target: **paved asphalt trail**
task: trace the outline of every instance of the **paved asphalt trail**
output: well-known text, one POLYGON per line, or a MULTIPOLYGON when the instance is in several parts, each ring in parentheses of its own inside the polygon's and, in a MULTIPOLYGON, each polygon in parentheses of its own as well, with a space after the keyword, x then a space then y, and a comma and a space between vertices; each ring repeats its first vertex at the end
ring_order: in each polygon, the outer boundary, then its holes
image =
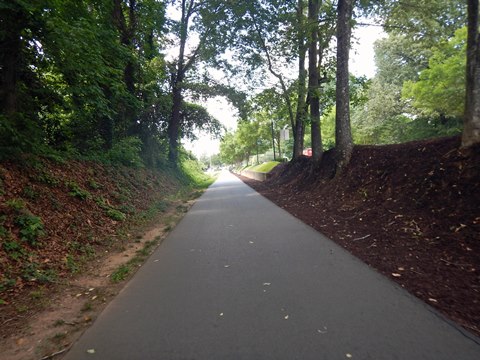
POLYGON ((195 204, 180 223, 117 297, 71 349, 65 359, 160 360, 297 359, 334 360, 338 359, 407 360, 433 359, 457 360, 480 359, 480 341, 444 320, 430 308, 358 260, 326 238, 259 195, 232 175, 224 173, 195 204), (94 348, 94 355, 86 352, 94 348))

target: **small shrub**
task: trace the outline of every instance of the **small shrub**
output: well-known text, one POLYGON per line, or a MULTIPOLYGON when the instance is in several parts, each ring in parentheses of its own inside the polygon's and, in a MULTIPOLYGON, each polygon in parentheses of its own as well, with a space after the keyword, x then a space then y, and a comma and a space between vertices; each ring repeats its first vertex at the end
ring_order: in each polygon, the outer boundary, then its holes
POLYGON ((75 182, 67 182, 67 186, 70 190, 69 195, 76 197, 82 200, 86 200, 86 199, 91 197, 91 195, 88 191, 83 189, 75 182))
POLYGON ((94 200, 97 205, 101 208, 105 210, 109 209, 110 207, 107 203, 105 199, 102 197, 95 197, 94 200))
POLYGON ((128 204, 123 204, 125 205, 121 205, 118 210, 125 214, 133 214, 135 213, 135 209, 132 205, 128 204))
POLYGON ((17 211, 19 211, 25 208, 26 206, 25 202, 22 199, 16 198, 6 201, 5 203, 7 206, 17 211))
POLYGON ((82 255, 83 258, 88 259, 92 259, 95 255, 95 250, 93 246, 89 244, 83 244, 79 242, 75 241, 69 243, 69 247, 70 251, 77 253, 82 255))
POLYGON ((31 186, 27 186, 23 189, 22 193, 23 197, 28 198, 26 199, 34 200, 38 198, 39 197, 39 193, 32 187, 31 186))
POLYGON ((25 265, 22 271, 22 278, 28 281, 36 281, 41 284, 51 283, 55 281, 57 277, 55 270, 51 269, 44 269, 46 270, 40 268, 38 263, 34 262, 30 262, 25 265))
POLYGON ((96 180, 91 179, 89 180, 88 181, 88 185, 90 189, 95 190, 100 189, 102 186, 95 181, 96 180))
POLYGON ((20 259, 25 253, 25 251, 21 245, 17 241, 13 240, 9 241, 5 241, 3 244, 3 248, 7 254, 11 259, 16 260, 20 259))
POLYGON ((60 181, 53 176, 46 172, 43 171, 34 176, 33 180, 37 181, 38 182, 43 183, 51 187, 54 187, 59 185, 60 181))
POLYGON ((109 208, 106 212, 107 216, 116 221, 123 221, 126 219, 126 215, 120 211, 116 209, 112 208, 109 208))
POLYGON ((163 212, 164 212, 168 209, 169 203, 167 202, 168 201, 162 200, 155 204, 155 208, 160 211, 163 212))
POLYGON ((16 220, 16 224, 20 227, 20 236, 22 240, 27 242, 32 246, 40 245, 38 239, 44 235, 45 235, 43 222, 42 222, 41 218, 31 214, 24 214, 19 216, 18 216, 16 220))
POLYGON ((0 293, 12 288, 16 285, 16 280, 12 278, 7 278, 1 281, 0 282, 0 293))
POLYGON ((77 273, 80 269, 77 263, 72 255, 68 254, 67 254, 65 258, 65 262, 66 266, 71 273, 73 274, 77 273))

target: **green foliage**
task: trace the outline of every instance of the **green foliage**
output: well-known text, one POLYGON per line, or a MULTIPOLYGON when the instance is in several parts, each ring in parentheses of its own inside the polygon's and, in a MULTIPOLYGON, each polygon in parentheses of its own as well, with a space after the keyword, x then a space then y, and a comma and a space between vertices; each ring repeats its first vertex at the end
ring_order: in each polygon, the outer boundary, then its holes
POLYGON ((20 238, 27 243, 32 246, 38 246, 40 243, 38 239, 45 235, 43 222, 42 222, 41 218, 36 216, 32 214, 22 214, 16 218, 15 222, 20 228, 20 238))
POLYGON ((404 83, 402 95, 405 98, 413 101, 413 106, 418 109, 427 114, 446 116, 451 116, 459 118, 463 115, 465 100, 465 87, 466 45, 467 29, 464 27, 456 32, 454 37, 444 44, 440 44, 437 48, 433 50, 432 55, 429 60, 429 67, 420 72, 418 81, 408 81, 404 83))
POLYGON ((107 216, 116 221, 123 221, 126 219, 126 215, 122 212, 118 210, 113 208, 109 208, 106 212, 107 216))
POLYGON ((72 254, 67 254, 65 258, 65 264, 67 268, 70 272, 74 274, 78 272, 81 269, 75 260, 74 256, 70 255, 72 254))
POLYGON ((248 169, 250 170, 258 172, 262 172, 267 173, 269 172, 279 164, 279 162, 277 161, 272 161, 268 162, 251 167, 248 169))
POLYGON ((22 194, 22 196, 27 198, 31 200, 34 200, 38 198, 39 197, 39 193, 31 186, 27 186, 23 189, 22 194))
POLYGON ((34 180, 47 185, 51 187, 55 187, 59 185, 60 183, 61 182, 52 175, 47 172, 43 171, 41 171, 35 175, 34 176, 34 180))
POLYGON ((156 209, 162 212, 165 212, 168 208, 170 204, 165 200, 161 200, 154 205, 156 209))
POLYGON ((69 251, 73 252, 82 256, 82 258, 86 260, 94 258, 95 254, 95 250, 93 246, 89 244, 86 244, 75 241, 69 243, 69 251))
POLYGON ((38 263, 34 262, 30 262, 25 264, 22 270, 22 278, 28 281, 35 281, 41 284, 51 283, 55 281, 57 277, 56 271, 52 269, 42 269, 38 263))
POLYGON ((182 125, 183 129, 182 134, 183 136, 192 140, 196 140, 198 132, 202 132, 210 134, 214 137, 219 137, 223 126, 216 118, 212 117, 204 107, 196 104, 190 103, 184 103, 183 107, 182 116, 182 125))
POLYGON ((12 278, 5 278, 4 280, 0 281, 0 293, 2 293, 7 290, 13 288, 16 284, 16 280, 12 278))
POLYGON ((178 175, 180 180, 186 185, 190 187, 194 187, 205 188, 212 184, 215 179, 203 172, 202 165, 191 153, 182 152, 180 158, 180 167, 178 175))
POLYGON ((7 240, 3 242, 3 248, 4 250, 10 258, 14 260, 18 260, 22 258, 25 254, 25 251, 21 244, 14 240, 7 240))
POLYGON ((144 167, 144 165, 140 155, 142 146, 142 143, 140 139, 136 137, 128 137, 117 142, 107 154, 107 158, 114 163, 123 165, 131 167, 139 168, 144 167))
POLYGON ((106 210, 110 208, 110 204, 109 206, 106 201, 103 197, 95 197, 94 200, 99 207, 105 210, 106 210))
POLYGON ((99 184, 93 179, 89 179, 88 181, 88 185, 90 189, 95 190, 100 189, 102 186, 99 184))
POLYGON ((85 199, 91 198, 91 194, 86 190, 80 187, 76 182, 72 181, 68 181, 66 184, 70 191, 69 194, 70 195, 74 197, 78 198, 82 200, 87 200, 85 199))
POLYGON ((125 280, 128 275, 132 270, 132 267, 128 264, 124 264, 120 266, 111 274, 110 279, 113 283, 117 283, 122 281, 125 280))
POLYGON ((14 199, 7 200, 5 203, 7 206, 17 211, 19 211, 25 208, 26 206, 26 202, 25 204, 24 200, 17 198, 12 198, 14 199))

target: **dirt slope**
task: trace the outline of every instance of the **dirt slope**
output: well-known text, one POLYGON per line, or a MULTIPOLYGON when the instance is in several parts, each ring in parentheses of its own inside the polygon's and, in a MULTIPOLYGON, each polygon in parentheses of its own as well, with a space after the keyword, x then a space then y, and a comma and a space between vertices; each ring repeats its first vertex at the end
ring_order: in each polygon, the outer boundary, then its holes
POLYGON ((325 153, 323 167, 312 167, 310 160, 305 158, 294 164, 285 164, 276 168, 272 177, 265 184, 243 178, 248 184, 294 215, 321 232, 379 271, 400 284, 412 293, 473 333, 480 335, 480 148, 466 154, 458 151, 460 140, 456 137, 385 146, 355 146, 351 163, 342 176, 331 179, 331 153, 325 153))
POLYGON ((140 225, 159 212, 168 208, 171 202, 171 195, 176 193, 182 186, 173 175, 141 169, 106 166, 97 163, 75 161, 57 162, 41 158, 26 157, 0 164, 0 339, 6 338, 23 326, 26 320, 38 311, 55 286, 64 284, 66 280, 80 273, 85 266, 98 260, 100 255, 115 249, 120 249, 137 240, 137 234, 131 232, 132 225, 140 225))

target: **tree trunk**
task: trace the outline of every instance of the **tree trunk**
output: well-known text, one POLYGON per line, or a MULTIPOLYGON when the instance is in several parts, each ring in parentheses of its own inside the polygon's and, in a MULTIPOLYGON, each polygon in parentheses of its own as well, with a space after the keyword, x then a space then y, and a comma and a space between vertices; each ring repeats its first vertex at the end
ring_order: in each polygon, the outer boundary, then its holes
MULTIPOLYGON (((121 44, 131 52, 131 54, 126 61, 123 71, 123 78, 125 87, 132 98, 136 97, 136 90, 135 86, 136 74, 135 63, 133 53, 136 51, 135 46, 135 36, 137 29, 137 7, 136 0, 129 0, 128 5, 122 0, 113 0, 113 22, 118 30, 121 44), (128 22, 125 15, 124 6, 128 6, 128 22)), ((124 101, 121 108, 117 122, 120 126, 116 127, 122 129, 123 136, 127 135, 138 135, 134 132, 136 128, 135 124, 136 110, 131 101, 124 101)))
POLYGON ((466 83, 466 95, 464 119, 464 127, 462 137, 462 147, 467 148, 480 143, 480 48, 479 17, 479 0, 468 0, 468 25, 467 48, 466 83))
POLYGON ((181 116, 181 111, 183 103, 183 82, 186 70, 185 59, 185 49, 188 36, 188 26, 194 3, 194 0, 186 0, 182 0, 182 14, 180 26, 180 47, 176 67, 176 72, 172 77, 172 108, 170 116, 170 120, 168 126, 169 148, 169 161, 173 166, 177 166, 178 158, 178 151, 180 134, 181 116))
POLYGON ((306 54, 305 35, 305 24, 303 19, 304 15, 304 0, 299 0, 297 7, 297 19, 298 33, 297 42, 299 59, 298 68, 298 91, 297 106, 295 120, 295 127, 292 129, 294 141, 293 159, 296 159, 303 155, 304 139, 304 129, 307 110, 306 101, 306 81, 307 73, 305 67, 306 54))
POLYGON ((183 100, 182 93, 181 85, 175 83, 172 93, 172 98, 173 102, 171 115, 168 128, 169 146, 169 160, 171 164, 176 165, 178 161, 178 143, 180 132, 181 110, 183 100))
POLYGON ((320 126, 320 110, 319 87, 320 83, 319 68, 317 64, 318 52, 318 27, 319 5, 319 0, 309 0, 308 7, 308 14, 310 34, 309 41, 309 71, 308 94, 310 108, 312 151, 312 160, 319 162, 323 154, 320 126))
POLYGON ((349 84, 349 65, 348 67, 351 35, 351 19, 355 0, 339 0, 337 11, 338 11, 337 26, 337 59, 336 82, 336 128, 335 135, 336 145, 337 169, 342 170, 350 161, 353 145, 350 122, 350 107, 349 84))

